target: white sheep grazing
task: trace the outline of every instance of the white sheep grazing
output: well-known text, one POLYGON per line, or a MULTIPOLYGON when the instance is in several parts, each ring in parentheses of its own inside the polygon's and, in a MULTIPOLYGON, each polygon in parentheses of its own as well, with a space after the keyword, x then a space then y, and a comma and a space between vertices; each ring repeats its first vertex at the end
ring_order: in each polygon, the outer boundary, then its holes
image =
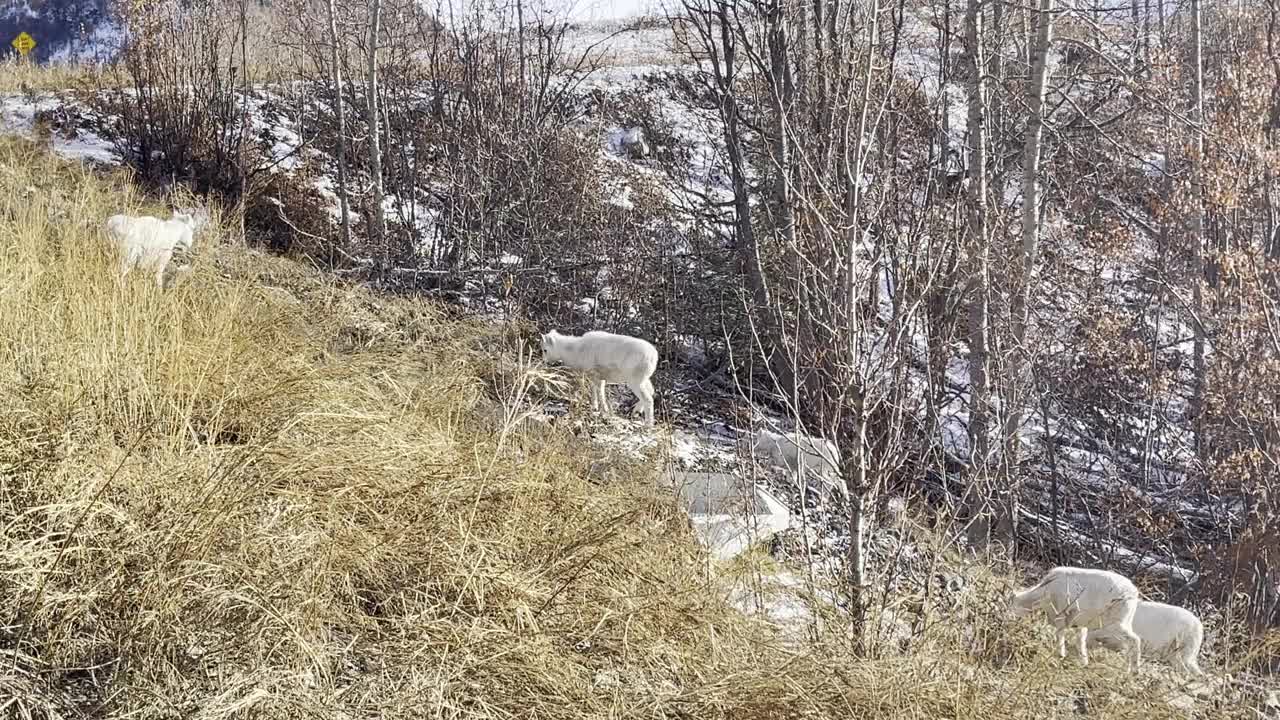
MULTIPOLYGON (((1150 601, 1138 601, 1131 627, 1141 640, 1143 653, 1148 656, 1165 660, 1178 669, 1197 675, 1204 675, 1198 664, 1197 658, 1204 636, 1203 624, 1195 614, 1181 607, 1150 601)), ((1087 645, 1100 646, 1112 650, 1122 650, 1122 644, 1106 632, 1094 632, 1089 635, 1087 645)))
MULTIPOLYGON (((174 209, 172 218, 165 220, 150 216, 112 215, 105 221, 106 230, 116 244, 120 257, 120 276, 124 277, 135 266, 155 273, 157 287, 166 288, 171 284, 172 274, 167 272, 175 255, 184 260, 194 247, 194 236, 208 221, 207 214, 202 210, 191 212, 181 212, 174 209)), ((174 272, 189 272, 189 267, 173 267, 174 272)))
POLYGON ((840 452, 833 442, 824 439, 810 436, 796 431, 786 434, 776 433, 763 428, 754 433, 751 447, 752 453, 762 453, 768 456, 774 464, 794 473, 802 463, 804 468, 812 470, 838 493, 843 494, 844 489, 839 479, 840 452))
POLYGON ((1040 610, 1057 630, 1057 642, 1060 657, 1066 658, 1066 634, 1068 629, 1079 629, 1076 646, 1083 665, 1088 665, 1086 639, 1090 631, 1106 633, 1118 646, 1127 647, 1129 672, 1136 671, 1139 665, 1141 640, 1133 628, 1133 619, 1139 600, 1138 589, 1128 578, 1111 571, 1070 567, 1055 567, 1048 571, 1034 587, 1014 593, 1009 605, 1016 615, 1022 616, 1040 610))
POLYGON ((553 329, 541 338, 544 362, 560 362, 566 366, 586 372, 591 380, 592 407, 608 414, 612 413, 605 391, 605 383, 625 383, 638 398, 637 407, 643 410, 646 424, 652 426, 654 422, 654 388, 650 381, 658 362, 658 352, 652 344, 639 338, 600 331, 590 331, 581 336, 563 335, 553 329))

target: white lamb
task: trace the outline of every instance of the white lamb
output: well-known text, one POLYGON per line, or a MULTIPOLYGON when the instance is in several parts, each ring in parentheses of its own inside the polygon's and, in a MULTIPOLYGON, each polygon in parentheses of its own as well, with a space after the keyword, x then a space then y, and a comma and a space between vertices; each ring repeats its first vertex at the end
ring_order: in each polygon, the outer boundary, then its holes
POLYGON ((612 413, 605 391, 605 383, 622 383, 627 385, 638 398, 637 407, 643 410, 646 424, 652 426, 654 422, 654 388, 650 381, 658 362, 658 352, 652 344, 639 338, 600 331, 590 331, 581 336, 564 335, 552 330, 541 338, 544 362, 560 362, 566 366, 586 372, 591 380, 592 407, 608 414, 612 413))
POLYGON ((795 431, 785 434, 773 432, 766 429, 760 429, 754 433, 751 448, 752 452, 766 454, 774 464, 794 473, 802 463, 804 468, 814 471, 834 491, 843 495, 844 489, 839 480, 840 453, 835 444, 828 440, 811 436, 795 431))
MULTIPOLYGON (((1204 674, 1198 663, 1197 658, 1204 636, 1203 624, 1195 614, 1183 608, 1153 601, 1138 601, 1131 626, 1141 640, 1143 653, 1149 657, 1162 659, 1170 663, 1174 668, 1197 675, 1204 674)), ((1089 635, 1087 645, 1100 646, 1112 650, 1122 650, 1122 644, 1106 632, 1094 632, 1089 635)))
POLYGON ((1111 571, 1070 567, 1055 567, 1047 572, 1034 587, 1015 593, 1009 604, 1016 615, 1023 616, 1039 610, 1044 612, 1050 623, 1056 628, 1059 656, 1066 658, 1066 635, 1068 629, 1079 629, 1076 646, 1083 665, 1089 664, 1085 641, 1090 631, 1105 633, 1120 647, 1127 648, 1128 668, 1131 673, 1138 669, 1142 641, 1133 628, 1133 619, 1139 600, 1138 589, 1128 578, 1111 571))
POLYGON ((171 285, 173 274, 170 270, 171 261, 177 256, 181 262, 175 262, 172 270, 176 272, 188 272, 190 267, 176 267, 184 264, 194 245, 194 236, 207 222, 207 214, 201 210, 193 212, 180 212, 174 209, 172 218, 165 220, 150 216, 135 216, 120 214, 110 216, 105 223, 106 229, 116 245, 120 258, 120 276, 124 277, 135 266, 155 273, 157 286, 163 289, 171 285))

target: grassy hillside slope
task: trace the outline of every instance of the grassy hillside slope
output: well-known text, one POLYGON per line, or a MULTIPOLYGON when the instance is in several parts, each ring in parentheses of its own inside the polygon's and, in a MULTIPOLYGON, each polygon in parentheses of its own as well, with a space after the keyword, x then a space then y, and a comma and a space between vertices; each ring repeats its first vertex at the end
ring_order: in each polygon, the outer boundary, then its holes
POLYGON ((1017 627, 1011 641, 991 620, 1001 601, 991 578, 975 578, 970 614, 942 623, 909 654, 855 662, 835 632, 825 645, 798 648, 729 605, 726 580, 713 578, 678 506, 654 486, 655 464, 612 458, 602 479, 596 453, 570 432, 509 421, 535 373, 515 366, 518 332, 451 317, 433 304, 376 297, 293 263, 235 248, 216 232, 205 236, 191 280, 160 295, 143 272, 119 284, 98 229, 106 214, 140 206, 122 175, 103 179, 17 139, 0 139, 0 663, 0 704, 6 717, 393 718, 1042 718, 1070 714, 1085 694, 1092 717, 1182 717, 1166 701, 1172 686, 1152 676, 1124 680, 1117 658, 1101 654, 1091 667, 1059 670, 1043 639, 1017 627))

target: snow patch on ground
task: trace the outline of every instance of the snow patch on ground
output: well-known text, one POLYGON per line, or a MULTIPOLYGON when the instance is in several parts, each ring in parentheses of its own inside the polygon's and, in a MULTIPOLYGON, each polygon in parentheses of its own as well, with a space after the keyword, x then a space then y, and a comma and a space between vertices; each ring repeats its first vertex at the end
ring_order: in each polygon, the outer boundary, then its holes
MULTIPOLYGON (((35 135, 37 117, 40 113, 53 111, 63 107, 72 101, 55 95, 43 95, 32 99, 16 95, 0 96, 0 132, 29 136, 35 135)), ((58 132, 52 134, 50 140, 53 151, 62 157, 110 165, 119 164, 120 157, 113 143, 105 139, 95 132, 87 129, 78 129, 69 137, 58 132)))

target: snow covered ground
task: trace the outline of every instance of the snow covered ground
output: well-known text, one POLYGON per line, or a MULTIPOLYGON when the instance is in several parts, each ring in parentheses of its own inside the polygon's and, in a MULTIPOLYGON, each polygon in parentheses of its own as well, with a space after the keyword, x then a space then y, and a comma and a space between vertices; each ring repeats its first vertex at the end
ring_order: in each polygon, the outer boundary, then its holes
MULTIPOLYGON (((69 95, 47 94, 33 100, 20 95, 0 97, 0 132, 30 135, 36 132, 36 119, 38 115, 70 106, 74 107, 77 114, 92 115, 87 109, 79 107, 69 95)), ((109 165, 120 164, 120 157, 113 143, 91 129, 79 129, 73 134, 63 132, 55 133, 50 137, 51 148, 62 157, 109 165)))

